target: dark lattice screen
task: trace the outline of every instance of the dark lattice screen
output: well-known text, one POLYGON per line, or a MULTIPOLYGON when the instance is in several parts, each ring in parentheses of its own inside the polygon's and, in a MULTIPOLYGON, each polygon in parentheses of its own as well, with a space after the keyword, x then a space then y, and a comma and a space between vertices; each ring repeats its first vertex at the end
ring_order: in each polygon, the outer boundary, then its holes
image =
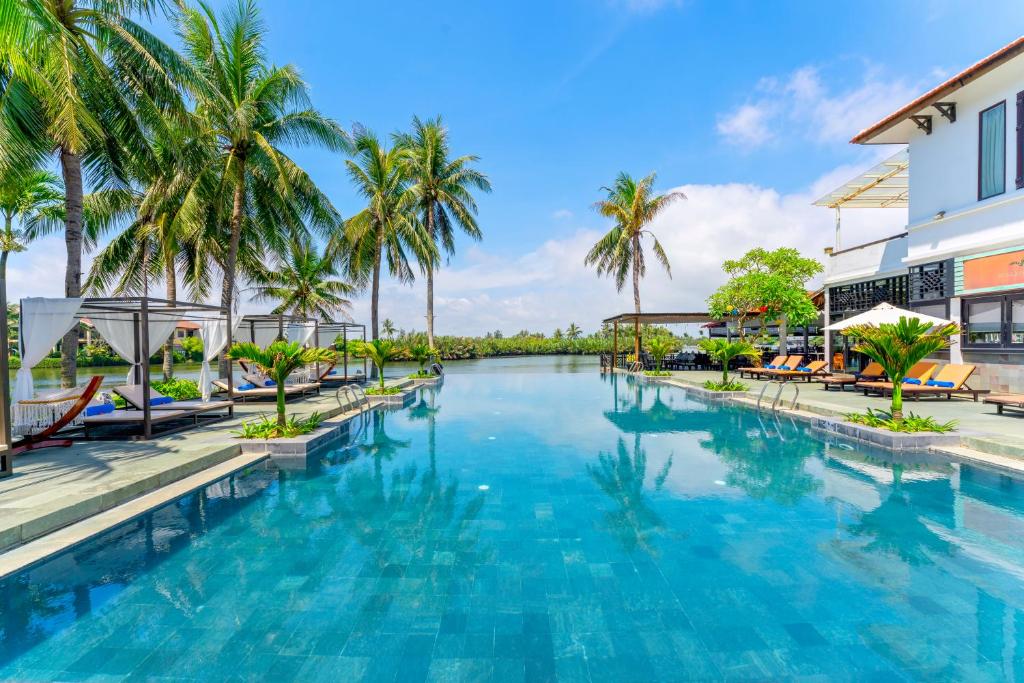
POLYGON ((952 283, 953 269, 951 260, 911 267, 909 274, 909 300, 913 302, 920 301, 931 301, 945 299, 952 296, 952 283))
POLYGON ((908 302, 908 275, 902 275, 893 277, 829 288, 829 303, 830 319, 835 320, 850 316, 867 310, 880 303, 886 302, 898 306, 906 306, 908 302))

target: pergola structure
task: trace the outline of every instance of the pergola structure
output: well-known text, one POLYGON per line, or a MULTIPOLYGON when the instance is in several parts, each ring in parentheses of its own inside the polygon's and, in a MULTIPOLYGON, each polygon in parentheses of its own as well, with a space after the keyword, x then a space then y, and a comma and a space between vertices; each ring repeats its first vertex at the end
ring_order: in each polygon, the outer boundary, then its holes
MULTIPOLYGON (((320 323, 317 332, 316 342, 317 346, 321 346, 321 336, 327 337, 324 343, 330 343, 340 335, 344 344, 342 354, 344 371, 343 381, 349 381, 348 369, 349 365, 349 358, 348 343, 349 339, 356 339, 361 337, 361 341, 365 343, 367 339, 366 334, 366 324, 343 322, 330 322, 320 323)), ((365 356, 362 360, 363 366, 363 376, 367 376, 367 360, 365 356)))
MULTIPOLYGON (((331 343, 336 337, 341 336, 346 346, 343 355, 344 379, 348 380, 348 356, 347 343, 349 339, 358 338, 366 342, 366 325, 349 322, 322 322, 314 318, 283 314, 246 314, 242 319, 237 332, 240 341, 250 341, 262 347, 278 339, 285 339, 319 347, 331 343)), ((320 377, 320 363, 316 362, 316 377, 320 377)), ((365 377, 367 368, 365 357, 363 363, 363 372, 365 377)))
POLYGON ((720 320, 706 312, 656 313, 637 313, 624 313, 604 319, 603 323, 613 325, 613 363, 618 354, 618 327, 620 323, 632 323, 634 327, 634 352, 637 359, 640 355, 640 338, 639 329, 641 324, 675 324, 716 322, 720 320))

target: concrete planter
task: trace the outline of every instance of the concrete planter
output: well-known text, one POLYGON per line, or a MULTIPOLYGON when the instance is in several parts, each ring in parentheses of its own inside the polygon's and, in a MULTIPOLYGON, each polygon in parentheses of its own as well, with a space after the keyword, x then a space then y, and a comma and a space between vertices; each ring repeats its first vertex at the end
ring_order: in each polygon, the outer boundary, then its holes
POLYGON ((897 451, 922 451, 937 447, 961 446, 961 436, 958 432, 940 433, 899 433, 841 420, 817 417, 811 420, 812 427, 821 432, 857 440, 897 451))
POLYGON ((304 461, 308 454, 337 442, 347 436, 349 431, 349 419, 335 421, 325 420, 318 429, 311 433, 297 437, 265 440, 253 439, 241 439, 237 440, 243 454, 262 454, 270 456, 275 462, 284 462, 300 460, 304 461))
POLYGON ((415 397, 415 387, 410 387, 403 390, 401 393, 388 395, 376 395, 368 394, 367 397, 373 405, 379 405, 391 408, 402 408, 412 404, 415 397))
POLYGON ((419 385, 432 386, 436 385, 441 383, 444 377, 440 375, 436 375, 428 378, 410 378, 419 385))

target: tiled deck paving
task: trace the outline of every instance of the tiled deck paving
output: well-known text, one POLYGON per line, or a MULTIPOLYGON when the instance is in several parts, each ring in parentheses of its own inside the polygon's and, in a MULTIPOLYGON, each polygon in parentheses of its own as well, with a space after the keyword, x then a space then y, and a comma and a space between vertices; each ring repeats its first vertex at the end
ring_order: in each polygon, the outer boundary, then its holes
MULTIPOLYGON (((147 441, 78 441, 68 448, 49 448, 16 457, 14 476, 0 480, 0 552, 111 508, 161 487, 236 457, 241 450, 231 434, 242 422, 260 414, 271 414, 275 408, 272 402, 236 403, 234 418, 147 441)), ((333 389, 325 389, 321 395, 289 402, 288 412, 302 417, 317 411, 326 417, 338 415, 341 411, 333 389)))

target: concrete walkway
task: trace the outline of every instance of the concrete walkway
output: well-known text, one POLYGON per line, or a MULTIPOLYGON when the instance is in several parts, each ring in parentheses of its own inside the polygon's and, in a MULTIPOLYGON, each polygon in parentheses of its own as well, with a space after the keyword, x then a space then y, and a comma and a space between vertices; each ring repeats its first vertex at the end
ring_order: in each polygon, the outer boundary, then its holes
MULTIPOLYGON (((987 453, 1024 458, 1024 413, 997 415, 995 406, 973 401, 969 398, 926 398, 916 401, 904 398, 904 411, 926 416, 931 416, 940 421, 956 420, 965 446, 987 453)), ((861 391, 854 391, 851 386, 842 392, 835 388, 825 391, 820 383, 798 382, 799 396, 797 408, 809 412, 831 416, 839 416, 854 412, 863 412, 868 408, 887 409, 891 399, 874 396, 865 397, 861 391)), ((699 371, 675 371, 668 382, 682 386, 702 386, 706 380, 721 381, 721 372, 699 371)), ((744 379, 743 383, 748 385, 747 395, 755 400, 764 387, 765 381, 744 379)), ((787 388, 782 395, 787 405, 792 401, 793 391, 787 388)), ((776 391, 773 386, 765 391, 766 402, 770 403, 776 391)), ((738 374, 730 373, 730 379, 739 379, 738 374)))
MULTIPOLYGON (((52 532, 239 456, 240 450, 233 433, 242 423, 263 414, 273 415, 276 407, 272 402, 236 403, 234 418, 146 441, 80 441, 67 448, 49 448, 27 453, 14 459, 14 476, 0 480, 0 552, 52 532)), ((288 402, 288 412, 301 418, 316 412, 327 418, 342 414, 342 409, 335 397, 336 389, 325 388, 321 395, 288 402)))

